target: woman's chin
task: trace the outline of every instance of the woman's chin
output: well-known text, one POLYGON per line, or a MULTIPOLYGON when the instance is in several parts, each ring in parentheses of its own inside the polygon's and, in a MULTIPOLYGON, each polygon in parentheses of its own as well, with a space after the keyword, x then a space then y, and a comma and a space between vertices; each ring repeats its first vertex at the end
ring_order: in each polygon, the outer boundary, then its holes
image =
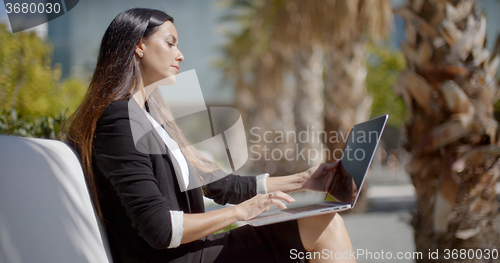
POLYGON ((175 81, 176 77, 176 76, 178 73, 169 72, 165 74, 162 74, 162 79, 171 79, 175 81))
POLYGON ((176 75, 178 74, 174 74, 167 77, 167 78, 172 81, 173 81, 175 85, 176 79, 176 75))
POLYGON ((177 74, 178 76, 178 72, 176 70, 175 72, 171 70, 169 70, 165 75, 164 73, 164 78, 171 78, 173 77, 174 79, 177 74))
POLYGON ((177 78, 176 74, 170 74, 166 76, 165 77, 162 81, 166 87, 167 86, 174 85, 177 79, 177 78))
POLYGON ((170 74, 168 75, 162 75, 157 77, 157 80, 153 80, 155 81, 146 87, 147 88, 155 88, 158 86, 167 86, 174 85, 176 82, 176 75, 170 74))
POLYGON ((162 82, 165 82, 167 86, 168 85, 172 85, 176 83, 176 74, 170 74, 166 76, 165 77, 162 82))

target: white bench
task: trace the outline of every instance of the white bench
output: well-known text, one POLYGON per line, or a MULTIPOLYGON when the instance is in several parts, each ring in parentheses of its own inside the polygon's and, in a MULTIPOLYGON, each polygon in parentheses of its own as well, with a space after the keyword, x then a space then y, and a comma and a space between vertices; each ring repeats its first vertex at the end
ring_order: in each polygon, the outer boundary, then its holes
POLYGON ((107 242, 102 237, 86 186, 83 173, 77 157, 70 147, 62 142, 54 140, 34 139, 0 135, 0 262, 11 263, 31 262, 48 263, 111 262, 107 247, 107 242))

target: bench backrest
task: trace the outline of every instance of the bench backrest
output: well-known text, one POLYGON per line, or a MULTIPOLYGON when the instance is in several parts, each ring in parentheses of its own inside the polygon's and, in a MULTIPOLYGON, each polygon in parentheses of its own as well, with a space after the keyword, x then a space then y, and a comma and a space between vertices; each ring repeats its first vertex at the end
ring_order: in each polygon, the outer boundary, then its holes
POLYGON ((16 263, 25 262, 70 262, 74 263, 85 262, 109 262, 105 247, 97 221, 86 186, 83 173, 77 157, 70 147, 61 141, 15 137, 0 135, 0 262, 16 263))

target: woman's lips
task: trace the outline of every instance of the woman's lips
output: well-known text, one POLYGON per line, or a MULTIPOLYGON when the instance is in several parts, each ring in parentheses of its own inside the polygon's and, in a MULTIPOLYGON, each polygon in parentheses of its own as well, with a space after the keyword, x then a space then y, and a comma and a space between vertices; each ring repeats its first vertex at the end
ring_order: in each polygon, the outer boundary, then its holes
POLYGON ((179 66, 171 66, 176 69, 177 73, 179 73, 179 66))

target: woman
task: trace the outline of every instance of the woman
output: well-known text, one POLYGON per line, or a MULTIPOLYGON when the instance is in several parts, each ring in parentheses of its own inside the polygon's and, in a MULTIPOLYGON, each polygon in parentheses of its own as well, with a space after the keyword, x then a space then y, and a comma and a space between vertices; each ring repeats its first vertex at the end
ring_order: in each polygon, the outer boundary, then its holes
POLYGON ((218 169, 187 144, 186 140, 174 122, 162 127, 168 136, 182 146, 182 154, 178 159, 169 152, 153 153, 149 152, 156 142, 170 150, 171 146, 162 142, 154 131, 134 142, 132 127, 136 123, 131 121, 134 104, 138 106, 135 114, 142 115, 137 122, 147 121, 149 115, 158 120, 167 119, 171 116, 167 107, 162 102, 157 91, 147 96, 144 88, 155 82, 176 75, 179 70, 179 65, 184 59, 178 47, 178 36, 171 17, 161 11, 148 9, 132 9, 123 12, 114 19, 103 36, 96 68, 87 95, 79 108, 72 117, 68 137, 80 156, 89 189, 97 211, 105 226, 114 262, 298 262, 290 258, 302 251, 318 252, 349 252, 351 244, 340 215, 331 214, 307 218, 261 227, 244 226, 225 233, 211 234, 238 221, 248 220, 267 210, 272 204, 284 209, 286 205, 279 200, 290 202, 294 201, 286 192, 302 189, 313 189, 335 172, 336 164, 325 164, 302 173, 277 178, 228 176, 199 188, 181 191, 176 173, 185 172, 178 163, 186 162, 200 173, 212 173, 218 169), (209 212, 204 211, 202 194, 221 204, 232 203, 237 205, 209 212))

